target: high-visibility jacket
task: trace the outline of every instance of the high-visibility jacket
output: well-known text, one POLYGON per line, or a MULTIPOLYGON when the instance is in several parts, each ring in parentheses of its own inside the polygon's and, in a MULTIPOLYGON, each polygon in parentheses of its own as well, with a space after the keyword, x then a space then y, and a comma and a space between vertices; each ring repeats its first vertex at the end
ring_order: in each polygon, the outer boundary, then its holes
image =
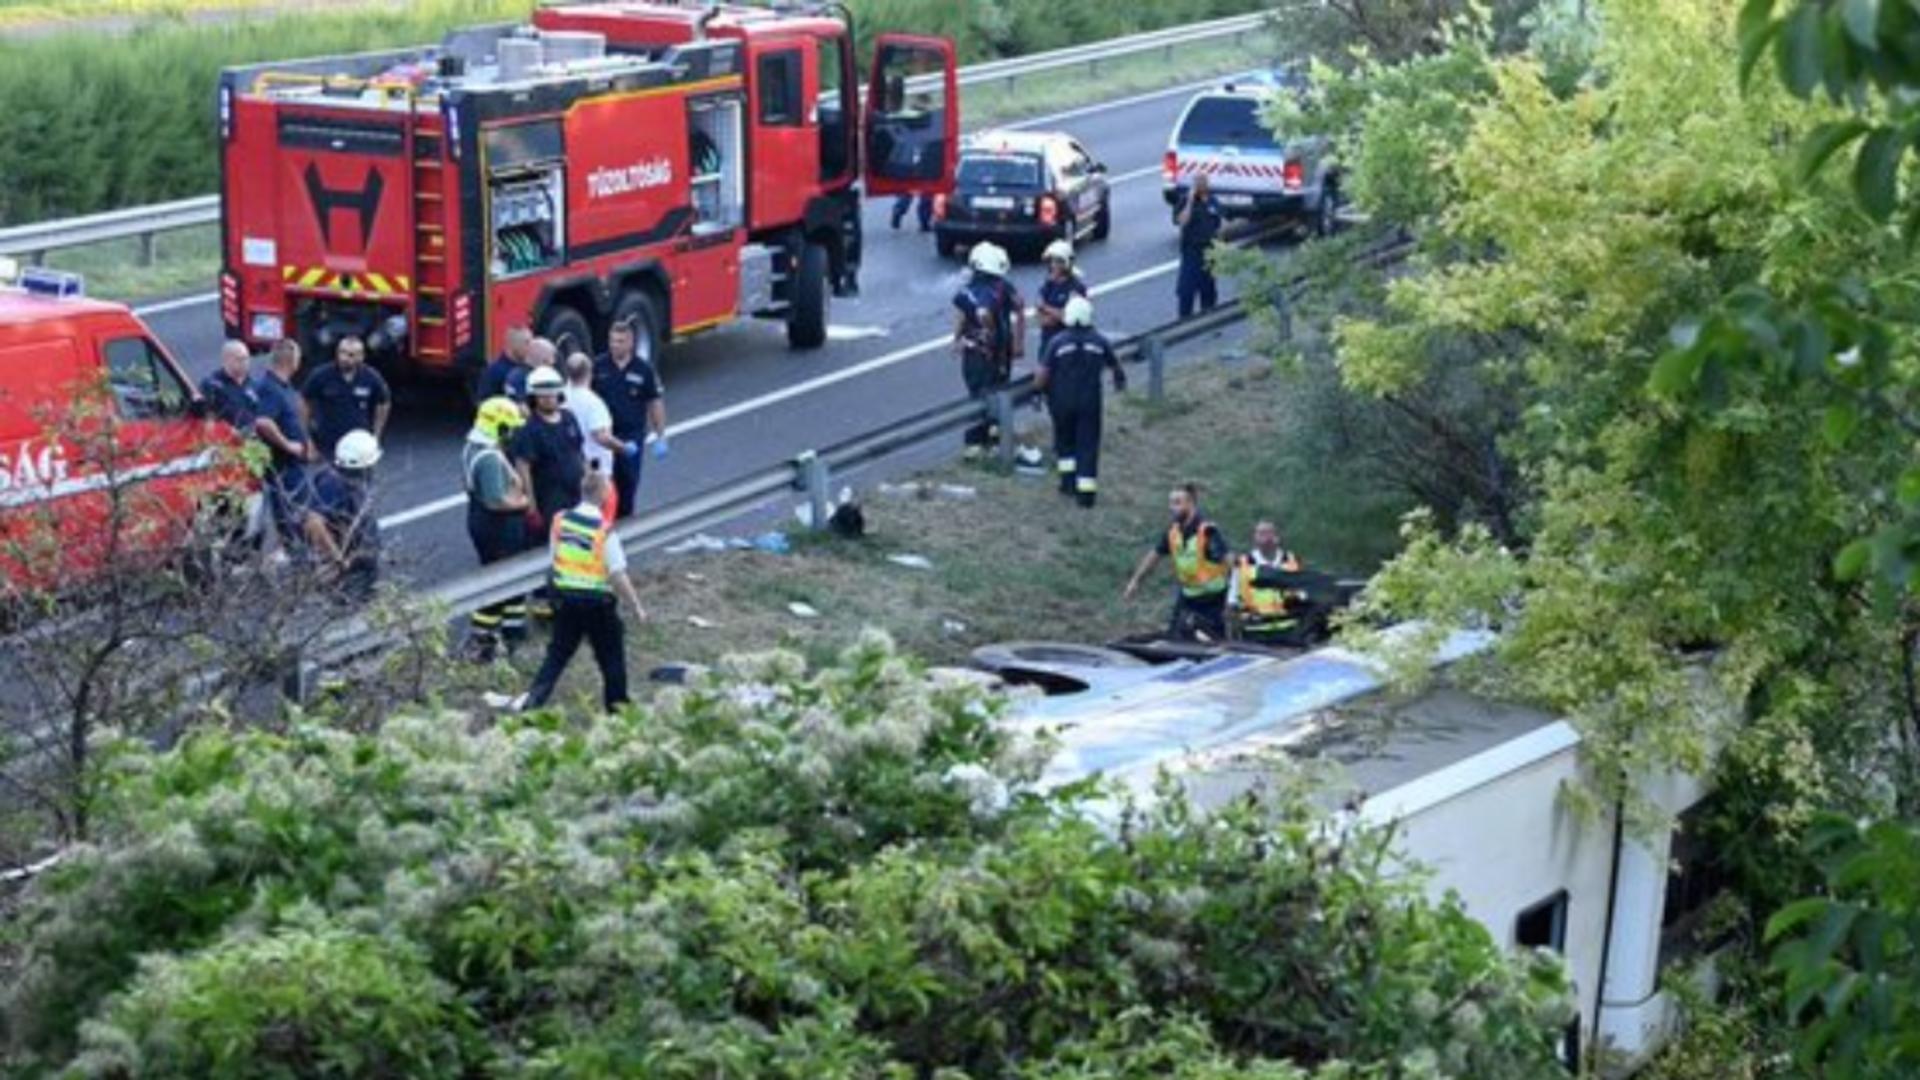
POLYGON ((581 595, 611 595, 606 554, 607 541, 612 527, 608 519, 597 519, 569 509, 555 516, 551 536, 552 561, 551 578, 554 590, 581 595))
POLYGON ((1166 545, 1172 554, 1176 576, 1182 592, 1187 597, 1197 599, 1223 595, 1228 588, 1229 568, 1225 562, 1212 559, 1208 556, 1209 538, 1214 527, 1211 522, 1202 522, 1191 538, 1184 537, 1178 523, 1170 527, 1166 545))
MULTIPOLYGON (((1256 581, 1260 568, 1251 555, 1241 555, 1238 561, 1238 600, 1244 627, 1251 631, 1278 631, 1292 628, 1296 620, 1288 611, 1293 595, 1289 590, 1259 586, 1256 581)), ((1288 571, 1299 571, 1300 563, 1290 552, 1282 551, 1279 559, 1269 566, 1288 571)))

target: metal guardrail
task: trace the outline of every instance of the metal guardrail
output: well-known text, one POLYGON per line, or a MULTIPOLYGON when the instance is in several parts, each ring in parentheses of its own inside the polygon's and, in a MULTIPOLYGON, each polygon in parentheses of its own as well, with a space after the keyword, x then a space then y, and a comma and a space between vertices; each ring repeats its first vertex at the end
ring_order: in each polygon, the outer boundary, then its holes
MULTIPOLYGON (((158 234, 219 223, 219 196, 206 196, 0 229, 0 256, 24 257, 29 263, 41 264, 50 251, 107 241, 134 238, 140 240, 139 263, 152 264, 158 234)), ((1170 52, 1176 47, 1231 38, 1238 40, 1260 28, 1267 17, 1263 12, 1168 28, 1025 56, 970 65, 959 69, 958 80, 963 87, 1003 81, 1011 87, 1021 78, 1082 65, 1094 71, 1101 62, 1159 50, 1170 52)), ((938 76, 922 76, 908 81, 910 90, 930 89, 938 85, 938 76)))
MULTIPOLYGON (((616 530, 631 554, 654 552, 770 508, 775 501, 805 499, 811 506, 810 520, 814 529, 826 528, 826 506, 834 479, 910 448, 953 435, 985 419, 999 425, 998 459, 1011 466, 1019 440, 1014 421, 1019 408, 1039 393, 1028 374, 986 399, 957 399, 822 449, 803 452, 787 463, 762 469, 627 523, 616 530)), ((463 617, 484 606, 532 591, 544 581, 550 568, 547 552, 536 550, 425 590, 422 597, 450 617, 463 617)), ((1113 342, 1122 361, 1148 366, 1148 397, 1159 398, 1166 350, 1237 323, 1248 315, 1244 303, 1236 297, 1201 315, 1169 323, 1113 342)), ((302 665, 309 668, 333 667, 392 645, 391 634, 358 620, 344 624, 309 653, 302 665)), ((1413 248, 1409 240, 1399 237, 1356 256, 1355 263, 1379 266, 1399 260, 1413 248)), ((1278 302, 1283 306, 1306 287, 1305 277, 1290 281, 1278 302)))

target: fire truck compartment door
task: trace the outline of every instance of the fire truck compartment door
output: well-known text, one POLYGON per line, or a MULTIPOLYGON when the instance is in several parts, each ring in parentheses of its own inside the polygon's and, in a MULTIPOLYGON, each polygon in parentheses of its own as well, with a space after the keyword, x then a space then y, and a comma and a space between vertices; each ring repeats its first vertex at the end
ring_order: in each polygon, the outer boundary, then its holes
POLYGON ((960 120, 956 59, 952 42, 943 38, 915 35, 882 34, 876 39, 865 113, 865 165, 869 195, 938 194, 952 187, 960 120))
POLYGON ((300 270, 367 271, 403 274, 411 264, 411 230, 408 225, 409 182, 405 132, 397 123, 324 115, 283 112, 277 118, 278 257, 282 265, 300 270))

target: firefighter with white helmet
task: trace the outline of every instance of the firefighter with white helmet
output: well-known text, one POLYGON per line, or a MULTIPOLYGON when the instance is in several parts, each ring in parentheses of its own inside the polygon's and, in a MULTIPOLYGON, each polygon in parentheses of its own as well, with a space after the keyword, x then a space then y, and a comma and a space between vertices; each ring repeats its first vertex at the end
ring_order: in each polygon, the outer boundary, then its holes
POLYGON ((378 578, 381 540, 378 522, 372 506, 371 485, 373 470, 383 454, 377 439, 369 430, 355 429, 344 433, 335 445, 332 463, 313 477, 303 531, 312 550, 320 557, 322 580, 338 584, 344 598, 361 603, 370 597, 378 578))
MULTIPOLYGON (((1012 262, 1004 249, 990 242, 980 242, 969 252, 970 279, 951 300, 955 309, 954 344, 960 358, 963 380, 971 397, 983 398, 1010 383, 1013 363, 1023 355, 1026 330, 1024 300, 1007 276, 1012 262)), ((976 455, 994 436, 994 426, 984 421, 969 428, 965 434, 968 455, 976 455)))
MULTIPOLYGON (((532 501, 508 457, 506 447, 527 419, 519 404, 503 393, 482 401, 462 451, 462 486, 468 498, 467 529, 480 563, 485 565, 515 556, 529 548, 525 515, 532 501)), ((526 636, 526 598, 518 596, 477 609, 470 617, 468 647, 475 659, 489 661, 504 642, 509 651, 526 636)))
POLYGON ((529 545, 543 544, 553 517, 576 503, 585 466, 580 428, 574 415, 563 407, 566 381, 554 367, 542 364, 529 373, 526 384, 529 413, 526 423, 515 432, 508 446, 508 454, 518 473, 521 489, 531 495, 531 507, 525 512, 529 545))
POLYGON ((1068 301, 1075 296, 1085 297, 1089 295, 1088 287, 1077 270, 1073 245, 1064 238, 1050 242, 1042 255, 1047 268, 1047 277, 1040 286, 1036 306, 1041 328, 1040 348, 1043 356, 1050 342, 1063 326, 1063 316, 1068 301))
POLYGON ((1061 329, 1041 352, 1035 385, 1046 393, 1052 421, 1060 493, 1075 497, 1081 507, 1094 507, 1098 491, 1098 463, 1101 437, 1103 405, 1101 375, 1110 369, 1116 393, 1124 390, 1127 383, 1115 350, 1104 336, 1093 328, 1093 305, 1085 296, 1074 296, 1065 301, 1061 329))

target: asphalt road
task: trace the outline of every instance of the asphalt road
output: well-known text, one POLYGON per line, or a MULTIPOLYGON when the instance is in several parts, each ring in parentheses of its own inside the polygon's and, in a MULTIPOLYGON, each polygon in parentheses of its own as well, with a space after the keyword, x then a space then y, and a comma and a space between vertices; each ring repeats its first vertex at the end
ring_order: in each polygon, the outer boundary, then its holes
MULTIPOLYGON (((867 244, 859 297, 832 301, 830 344, 817 352, 791 352, 779 323, 748 321, 669 347, 660 368, 667 395, 672 455, 662 462, 647 455, 639 505, 645 511, 950 400, 962 391, 958 370, 945 341, 951 327, 949 299, 964 278, 961 264, 937 256, 931 237, 917 233, 911 215, 900 233, 889 228, 890 200, 870 200, 866 212, 867 244)), ((1192 88, 1183 88, 1037 118, 1015 126, 1069 131, 1111 169, 1114 226, 1109 240, 1082 245, 1079 267, 1094 290, 1097 325, 1115 336, 1150 328, 1173 318, 1177 238, 1159 187, 1159 166, 1169 131, 1192 88)), ((471 417, 463 397, 429 388, 400 389, 378 482, 378 504, 390 552, 414 579, 431 583, 465 573, 477 565, 464 529, 464 499, 459 494, 459 449, 471 417)), ((140 312, 197 380, 216 365, 221 332, 215 303, 208 297, 147 306, 140 312)), ((1030 299, 1044 273, 1040 267, 1023 263, 1013 275, 1030 299)))

